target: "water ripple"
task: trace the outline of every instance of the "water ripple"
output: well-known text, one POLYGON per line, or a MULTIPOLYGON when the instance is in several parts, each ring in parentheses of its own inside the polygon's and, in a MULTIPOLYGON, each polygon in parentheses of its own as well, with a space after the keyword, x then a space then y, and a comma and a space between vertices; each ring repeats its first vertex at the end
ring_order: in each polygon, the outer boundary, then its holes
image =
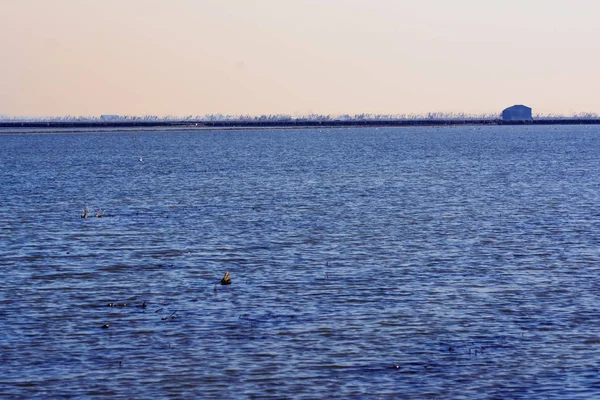
POLYGON ((7 398, 113 397, 118 398, 441 398, 465 399, 510 398, 586 399, 600 396, 600 282, 600 215, 596 206, 600 198, 600 130, 584 127, 517 127, 325 130, 228 132, 144 132, 135 136, 117 132, 62 135, 0 135, 0 183, 4 202, 0 212, 0 266, 3 278, 0 294, 0 387, 7 398), (218 284, 226 270, 232 274, 232 285, 218 284), (89 218, 80 218, 84 207, 92 211, 89 218), (97 209, 105 210, 102 218, 94 217, 97 209))

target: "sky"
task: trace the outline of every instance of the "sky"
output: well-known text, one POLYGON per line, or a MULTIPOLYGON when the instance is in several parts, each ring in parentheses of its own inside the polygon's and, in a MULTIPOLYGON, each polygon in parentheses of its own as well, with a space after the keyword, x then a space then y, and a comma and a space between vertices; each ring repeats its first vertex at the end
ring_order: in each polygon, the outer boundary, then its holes
POLYGON ((513 104, 527 104, 538 114, 565 114, 600 111, 600 1, 590 0, 255 0, 0 0, 0 116, 95 116, 103 114, 177 116, 216 114, 244 115, 279 114, 420 114, 429 112, 496 113, 513 104))

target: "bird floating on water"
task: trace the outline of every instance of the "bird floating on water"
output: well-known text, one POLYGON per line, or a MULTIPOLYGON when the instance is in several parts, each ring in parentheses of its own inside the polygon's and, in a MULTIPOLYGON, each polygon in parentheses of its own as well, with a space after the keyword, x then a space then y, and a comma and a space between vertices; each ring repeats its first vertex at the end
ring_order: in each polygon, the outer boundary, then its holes
POLYGON ((224 277, 220 280, 221 285, 227 285, 231 284, 231 277, 229 272, 225 272, 225 273, 224 277))

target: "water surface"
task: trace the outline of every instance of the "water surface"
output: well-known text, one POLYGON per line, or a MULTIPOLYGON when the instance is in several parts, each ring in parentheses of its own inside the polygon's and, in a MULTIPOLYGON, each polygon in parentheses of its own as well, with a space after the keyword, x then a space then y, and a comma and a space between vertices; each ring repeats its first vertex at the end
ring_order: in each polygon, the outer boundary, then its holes
POLYGON ((424 398, 592 398, 600 395, 600 127, 504 127, 483 127, 167 132, 115 132, 51 135, 0 135, 0 366, 0 391, 9 398, 110 397, 123 398, 424 398), (231 286, 217 285, 226 270, 232 272, 231 286), (83 207, 91 210, 90 218, 80 218, 83 207), (94 217, 98 209, 104 210, 104 218, 94 217))

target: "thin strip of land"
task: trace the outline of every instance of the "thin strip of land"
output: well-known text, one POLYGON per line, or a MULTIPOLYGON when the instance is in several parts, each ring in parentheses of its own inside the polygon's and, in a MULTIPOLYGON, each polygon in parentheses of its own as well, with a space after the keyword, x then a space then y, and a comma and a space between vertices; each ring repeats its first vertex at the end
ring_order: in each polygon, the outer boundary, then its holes
POLYGON ((116 129, 139 130, 160 128, 181 130, 206 129, 269 129, 332 128, 355 127, 401 127, 462 126, 473 125, 478 126, 501 125, 600 125, 600 118, 546 118, 516 121, 505 121, 501 119, 446 119, 426 118, 424 119, 397 119, 383 120, 379 119, 325 120, 296 119, 286 120, 223 120, 217 121, 195 120, 159 120, 81 121, 48 120, 20 121, 0 121, 0 133, 50 132, 54 130, 80 132, 78 131, 105 129, 116 129))

